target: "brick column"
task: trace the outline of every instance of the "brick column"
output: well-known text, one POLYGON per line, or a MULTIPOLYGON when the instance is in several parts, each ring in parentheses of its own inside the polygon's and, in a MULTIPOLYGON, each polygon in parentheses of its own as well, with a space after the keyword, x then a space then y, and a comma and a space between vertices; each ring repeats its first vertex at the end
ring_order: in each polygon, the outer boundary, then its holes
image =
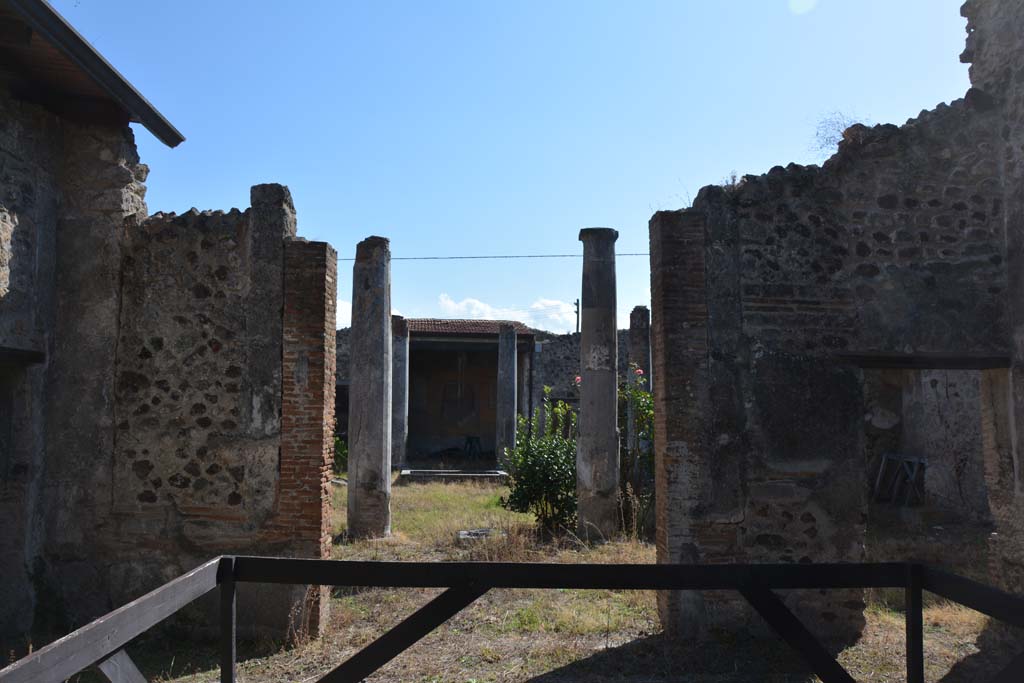
POLYGON ((407 455, 406 451, 408 435, 408 392, 409 370, 409 335, 408 324, 404 316, 392 316, 393 349, 392 376, 392 418, 391 457, 393 465, 400 467, 405 465, 407 455))
POLYGON ((382 237, 369 237, 358 244, 353 272, 353 286, 351 348, 351 377, 349 407, 349 451, 348 530, 353 537, 387 536, 390 532, 392 396, 392 353, 393 349, 390 292, 390 260, 389 241, 382 237))
POLYGON ((581 307, 581 370, 579 432, 577 457, 578 535, 584 539, 610 539, 618 531, 618 501, 620 471, 617 393, 618 345, 616 323, 615 243, 619 232, 605 228, 588 228, 580 231, 579 238, 584 244, 581 307))
POLYGON ((496 413, 496 442, 495 453, 498 464, 506 461, 505 450, 514 448, 516 443, 517 401, 517 334, 513 324, 503 323, 499 326, 498 347, 497 390, 496 413))
MULTIPOLYGON (((277 524, 289 530, 294 556, 328 559, 331 545, 330 473, 333 456, 334 400, 336 358, 335 344, 337 253, 326 243, 289 240, 285 244, 281 446, 278 515, 277 524)), ((328 601, 324 588, 314 587, 307 594, 307 625, 314 633, 325 620, 328 601)))
MULTIPOLYGON (((704 267, 705 221, 703 214, 676 212, 657 212, 650 220, 650 237, 653 369, 655 428, 656 534, 657 557, 658 563, 697 563, 702 561, 697 538, 698 525, 693 515, 703 501, 701 494, 706 475, 705 449, 701 410, 705 407, 708 344, 707 339, 708 316, 704 267)), ((707 627, 707 611, 702 594, 694 591, 661 591, 658 595, 659 614, 663 628, 671 635, 698 637, 707 627)))

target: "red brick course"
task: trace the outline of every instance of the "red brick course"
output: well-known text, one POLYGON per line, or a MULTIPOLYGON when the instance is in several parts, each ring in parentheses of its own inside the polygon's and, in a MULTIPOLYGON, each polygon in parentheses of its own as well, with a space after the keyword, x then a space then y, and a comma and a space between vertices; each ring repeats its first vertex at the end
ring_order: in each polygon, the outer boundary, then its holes
MULTIPOLYGON (((323 558, 330 557, 331 535, 330 476, 333 459, 336 294, 337 254, 328 243, 297 241, 287 241, 285 246, 282 387, 281 450, 277 513, 267 532, 285 535, 296 556, 323 558)), ((315 632, 324 617, 327 601, 322 589, 313 591, 308 627, 315 632)))

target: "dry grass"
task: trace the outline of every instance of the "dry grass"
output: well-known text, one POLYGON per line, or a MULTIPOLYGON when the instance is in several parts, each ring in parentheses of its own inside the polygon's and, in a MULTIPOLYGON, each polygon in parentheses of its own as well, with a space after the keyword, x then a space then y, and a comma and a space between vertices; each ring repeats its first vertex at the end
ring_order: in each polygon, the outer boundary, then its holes
MULTIPOLYGON (((430 483, 394 487, 392 499, 392 533, 390 538, 337 543, 331 556, 337 559, 412 560, 488 560, 527 561, 535 544, 531 516, 507 511, 499 503, 504 489, 474 482, 456 484, 430 483), (457 531, 490 527, 497 532, 490 538, 469 544, 457 544, 457 531)), ((347 529, 345 510, 346 487, 336 487, 333 494, 335 515, 333 527, 336 539, 343 540, 347 529)))
MULTIPOLYGON (((493 590, 376 673, 370 681, 469 682, 491 681, 578 681, 655 682, 680 680, 681 672, 688 672, 690 681, 816 681, 785 647, 773 639, 754 639, 742 634, 720 634, 698 646, 661 637, 654 592, 647 591, 493 590)), ((619 563, 656 561, 654 547, 634 539, 589 547, 569 537, 555 541, 538 539, 528 516, 507 512, 498 503, 504 489, 476 483, 445 484, 431 483, 393 488, 393 536, 387 539, 336 543, 333 556, 339 559, 413 560, 478 560, 619 563), (498 530, 491 538, 464 544, 456 541, 458 530, 482 527, 498 530)), ((440 592, 433 590, 337 590, 332 599, 330 622, 322 638, 298 647, 243 651, 238 677, 247 683, 315 680, 440 592)), ((986 617, 963 607, 932 599, 925 610, 927 680, 959 683, 985 679, 971 663, 992 658, 989 650, 974 658, 989 641, 986 617)), ((840 653, 840 660, 856 679, 868 681, 905 681, 902 594, 880 592, 867 610, 867 626, 860 642, 840 653)), ((153 681, 216 681, 215 651, 197 648, 188 663, 150 665, 155 653, 140 658, 153 681)), ((335 532, 344 539, 345 488, 335 489, 335 532)))

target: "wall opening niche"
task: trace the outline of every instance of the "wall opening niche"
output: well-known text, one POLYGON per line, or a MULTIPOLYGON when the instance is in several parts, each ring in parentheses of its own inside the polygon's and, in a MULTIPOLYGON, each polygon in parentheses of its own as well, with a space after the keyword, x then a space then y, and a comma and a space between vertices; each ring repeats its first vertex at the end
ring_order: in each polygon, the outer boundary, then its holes
POLYGON ((998 485, 1000 468, 1010 450, 1008 414, 1008 369, 998 360, 936 363, 916 359, 899 367, 864 367, 864 435, 866 484, 869 488, 868 555, 874 561, 920 560, 984 577, 990 537, 993 531, 992 492, 998 485))

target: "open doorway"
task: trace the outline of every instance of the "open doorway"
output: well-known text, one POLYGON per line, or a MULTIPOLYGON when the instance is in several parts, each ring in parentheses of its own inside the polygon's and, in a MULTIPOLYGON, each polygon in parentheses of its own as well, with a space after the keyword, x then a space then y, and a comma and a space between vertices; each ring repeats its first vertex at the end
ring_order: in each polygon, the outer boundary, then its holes
POLYGON ((996 470, 1010 447, 1006 389, 1009 370, 960 368, 887 368, 864 370, 865 395, 864 440, 869 493, 868 552, 871 560, 919 560, 940 565, 984 579, 988 568, 989 540, 994 530, 992 499, 994 482, 999 479, 996 470))

